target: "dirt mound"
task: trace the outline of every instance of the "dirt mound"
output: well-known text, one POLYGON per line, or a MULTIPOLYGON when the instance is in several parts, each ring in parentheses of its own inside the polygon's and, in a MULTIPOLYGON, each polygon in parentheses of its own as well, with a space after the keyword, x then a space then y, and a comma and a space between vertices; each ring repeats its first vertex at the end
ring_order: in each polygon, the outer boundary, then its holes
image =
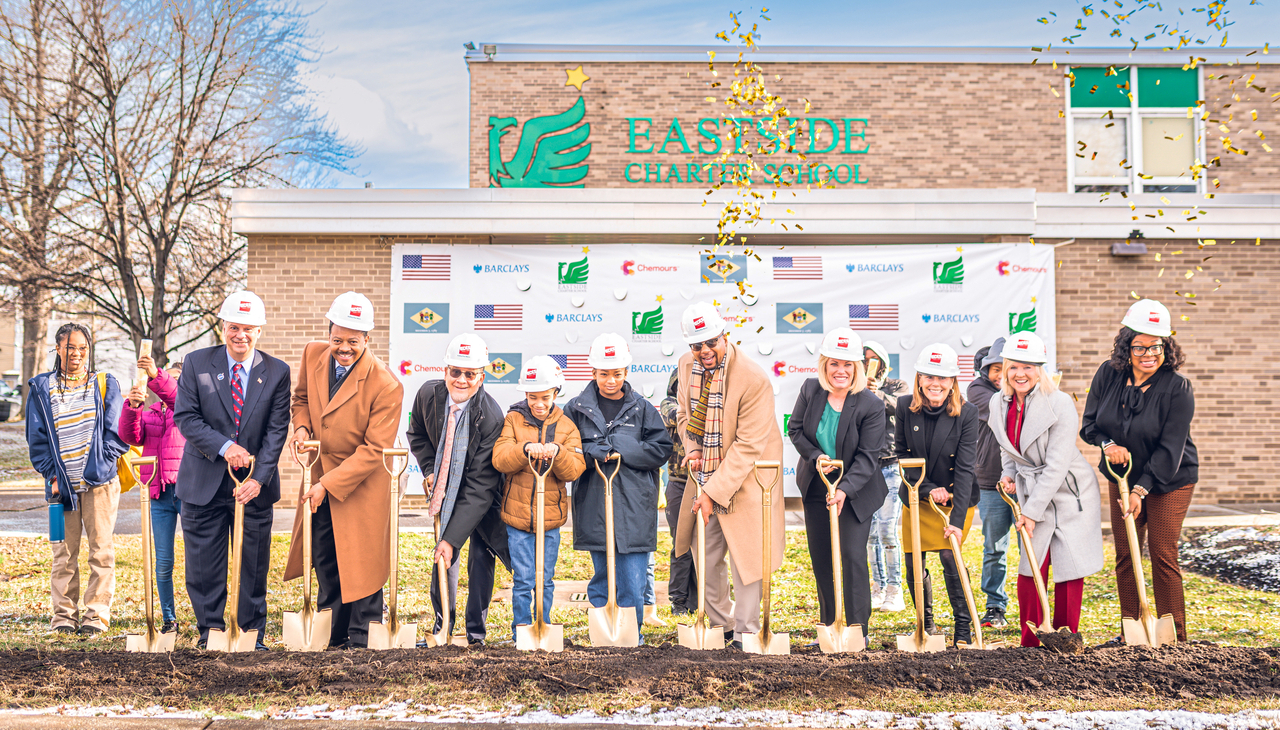
POLYGON ((990 687, 1032 696, 1087 699, 1141 696, 1175 701, 1202 698, 1280 697, 1280 649, 1187 644, 1164 648, 1093 647, 1073 656, 1021 648, 914 655, 888 651, 832 656, 805 648, 790 656, 753 656, 736 651, 696 652, 670 645, 632 649, 571 648, 560 654, 528 654, 509 648, 288 653, 275 651, 225 655, 183 650, 168 656, 106 651, 0 651, 0 696, 6 704, 29 706, 55 703, 158 703, 177 707, 200 706, 241 697, 260 702, 302 704, 319 701, 376 702, 391 694, 479 695, 492 702, 516 701, 534 687, 545 695, 566 697, 596 693, 626 692, 660 703, 693 705, 812 698, 851 701, 882 690, 910 690, 928 695, 966 693, 990 687))
POLYGON ((1222 581, 1257 590, 1280 594, 1280 531, 1275 528, 1236 527, 1227 529, 1205 529, 1188 531, 1185 539, 1180 545, 1180 561, 1182 565, 1201 574, 1210 576, 1222 581))

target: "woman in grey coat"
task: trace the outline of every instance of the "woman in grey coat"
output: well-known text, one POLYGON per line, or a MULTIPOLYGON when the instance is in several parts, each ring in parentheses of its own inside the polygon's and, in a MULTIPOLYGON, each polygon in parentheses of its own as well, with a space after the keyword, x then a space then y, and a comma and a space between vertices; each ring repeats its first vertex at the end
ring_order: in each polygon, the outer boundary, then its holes
POLYGON ((1026 528, 1041 566, 1031 566, 1024 550, 1019 565, 1018 592, 1022 646, 1040 646, 1040 642, 1028 625, 1038 625, 1044 620, 1031 571, 1038 568, 1047 585, 1050 563, 1054 568, 1054 627, 1066 626, 1078 632, 1085 577, 1101 570, 1104 565, 1101 529, 1100 494, 1094 470, 1075 446, 1079 417, 1072 398, 1058 389, 1044 367, 1048 355, 1043 341, 1033 333, 1023 332, 1010 337, 1003 348, 1004 382, 1002 390, 991 397, 989 424, 1002 451, 1001 489, 1017 495, 1022 514, 1016 526, 1026 528))

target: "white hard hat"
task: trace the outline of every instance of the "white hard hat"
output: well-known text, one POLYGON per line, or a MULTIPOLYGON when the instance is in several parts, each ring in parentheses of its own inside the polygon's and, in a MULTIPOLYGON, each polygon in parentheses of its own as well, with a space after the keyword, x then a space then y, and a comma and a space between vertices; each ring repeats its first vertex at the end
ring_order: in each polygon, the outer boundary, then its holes
POLYGON ((725 322, 715 306, 706 302, 697 302, 685 309, 681 318, 681 331, 682 337, 686 344, 692 344, 708 341, 723 333, 725 329, 725 322))
POLYGON ((606 333, 598 336, 594 341, 590 349, 587 359, 588 364, 593 368, 602 369, 616 369, 629 367, 633 359, 627 343, 624 338, 617 334, 611 333, 606 333))
POLYGON ((265 306, 260 298, 252 292, 246 291, 237 291, 226 297, 219 310, 218 317, 225 321, 250 326, 261 326, 266 325, 265 306))
POLYGON ((335 298, 327 314, 327 319, 333 324, 355 330, 367 332, 374 328, 374 314, 373 305, 367 297, 354 291, 348 291, 335 298))
POLYGON ((940 343, 935 343, 923 349, 917 359, 915 369, 917 373, 945 377, 958 377, 960 373, 957 353, 950 346, 940 343))
POLYGON ((564 377, 560 366, 554 359, 545 355, 539 355, 532 358, 522 366, 516 389, 522 392, 539 392, 564 387, 564 377))
POLYGON ((890 360, 888 351, 883 345, 876 341, 868 340, 863 342, 864 349, 870 349, 883 364, 884 372, 888 372, 890 360))
POLYGON ((1029 364, 1044 365, 1047 361, 1047 349, 1043 340, 1037 335, 1031 332, 1021 332, 1009 337, 1004 344, 1000 354, 1003 359, 1029 364))
POLYGON ((831 358, 850 361, 862 361, 864 357, 861 338, 849 328, 836 328, 826 334, 819 349, 819 354, 831 358))
POLYGON ((1122 321, 1122 325, 1139 333, 1160 337, 1172 337, 1171 316, 1167 307, 1155 300, 1143 299, 1131 305, 1122 321))
POLYGON ((451 340, 447 347, 443 362, 449 366, 464 368, 480 369, 489 366, 490 360, 487 345, 482 338, 473 333, 462 333, 451 340))

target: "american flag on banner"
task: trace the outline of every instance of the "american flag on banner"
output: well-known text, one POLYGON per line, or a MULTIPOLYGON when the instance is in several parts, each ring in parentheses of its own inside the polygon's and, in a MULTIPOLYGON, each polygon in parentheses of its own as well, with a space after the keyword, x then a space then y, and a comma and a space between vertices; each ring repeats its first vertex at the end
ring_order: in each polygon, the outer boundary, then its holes
POLYGON ((975 375, 973 359, 974 357, 973 353, 959 353, 958 359, 960 370, 958 381, 962 387, 962 391, 971 381, 975 379, 975 375))
POLYGON ((880 331, 884 330, 895 331, 899 329, 899 304, 849 304, 848 309, 848 327, 856 331, 880 331))
POLYGON ((474 330, 521 330, 523 318, 523 305, 519 304, 509 305, 476 304, 474 308, 474 330))
POLYGON ((788 257, 774 256, 772 260, 773 280, 822 280, 822 265, 821 256, 792 256, 788 257))
POLYGON ((591 380, 593 376, 592 369, 588 363, 586 355, 550 355, 550 358, 560 366, 566 381, 574 381, 591 380))
POLYGON ((432 255, 402 255, 402 271, 401 280, 406 281, 423 280, 446 281, 450 280, 450 266, 451 256, 447 254, 434 254, 432 255))

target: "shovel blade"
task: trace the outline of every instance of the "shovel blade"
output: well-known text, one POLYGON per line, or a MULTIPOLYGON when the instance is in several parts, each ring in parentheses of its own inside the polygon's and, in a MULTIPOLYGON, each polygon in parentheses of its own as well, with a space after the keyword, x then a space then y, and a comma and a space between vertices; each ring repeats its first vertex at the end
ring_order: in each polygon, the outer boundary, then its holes
POLYGON ((1156 621, 1156 628, 1155 632, 1157 640, 1160 646, 1169 645, 1177 643, 1176 625, 1173 617, 1170 613, 1160 618, 1156 621))
POLYGON ((710 627, 703 625, 687 625, 681 624, 677 626, 678 642, 681 646, 695 650, 717 650, 725 648, 724 632, 723 627, 710 627))
POLYGON ((516 649, 523 651, 533 651, 562 652, 564 648, 563 626, 558 624, 536 624, 532 625, 519 625, 516 629, 516 649))
POLYGON ((766 642, 760 633, 748 634, 743 633, 741 639, 744 652, 749 653, 767 655, 790 655, 790 649, 789 634, 783 633, 772 633, 766 642))
POLYGON ((620 608, 615 607, 611 610, 609 606, 588 609, 588 620, 589 636, 593 646, 637 647, 639 643, 639 630, 636 620, 634 608, 620 608))
POLYGON ((284 612, 282 621, 283 629, 283 641, 287 649, 292 651, 313 652, 323 651, 328 647, 331 636, 332 610, 326 609, 309 615, 303 612, 284 612))
POLYGON ((1145 628, 1140 620, 1134 619, 1122 618, 1122 632, 1126 644, 1130 646, 1152 646, 1152 641, 1148 636, 1145 628))
POLYGON ((942 652, 946 650, 945 636, 930 634, 924 635, 922 640, 917 640, 916 635, 913 633, 908 635, 896 637, 897 650, 916 653, 929 653, 942 652))
POLYGON ((823 653, 854 653, 864 651, 867 646, 860 625, 838 628, 832 625, 818 625, 816 629, 819 646, 823 653))
POLYGON ((1004 642, 996 641, 984 641, 979 644, 976 640, 972 643, 964 642, 956 642, 955 646, 960 649, 981 650, 993 650, 1003 648, 1007 646, 1004 642))
POLYGON ((163 634, 155 631, 152 635, 144 634, 126 636, 126 651, 148 653, 164 653, 173 651, 175 646, 176 633, 163 634))
POLYGON ((251 652, 256 649, 258 630, 243 631, 233 636, 230 631, 211 629, 208 634, 207 649, 211 651, 219 651, 228 653, 251 652))

